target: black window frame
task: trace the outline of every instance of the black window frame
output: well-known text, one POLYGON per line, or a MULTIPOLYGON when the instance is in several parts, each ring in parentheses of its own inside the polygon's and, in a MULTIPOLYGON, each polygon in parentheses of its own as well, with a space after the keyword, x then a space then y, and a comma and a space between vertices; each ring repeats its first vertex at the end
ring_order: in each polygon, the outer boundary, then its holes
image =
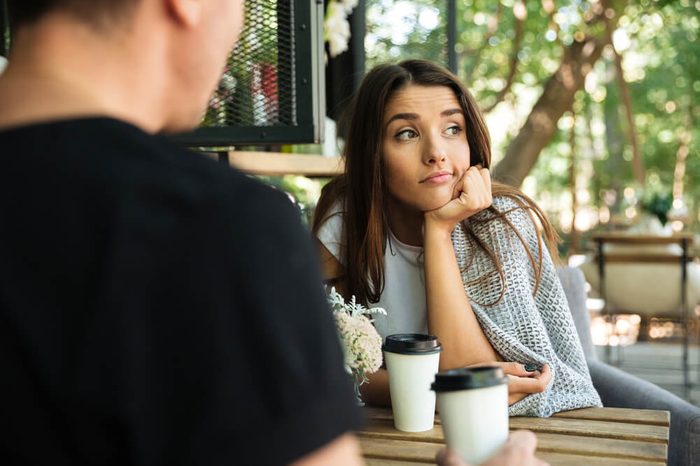
MULTIPOLYGON (((323 0, 289 0, 289 5, 293 10, 292 19, 294 56, 288 59, 294 63, 295 102, 291 111, 295 113, 294 125, 244 126, 200 127, 191 132, 172 136, 176 141, 185 145, 202 149, 230 147, 248 145, 267 145, 301 143, 320 143, 324 132, 325 110, 324 50, 323 27, 323 0)), ((11 36, 7 0, 0 0, 0 27, 2 31, 0 54, 4 56, 8 55, 11 36)))
POLYGON ((294 0, 292 4, 294 9, 293 19, 294 29, 294 48, 296 107, 296 125, 200 127, 190 133, 175 136, 176 140, 186 145, 201 148, 217 148, 250 145, 264 145, 314 143, 322 142, 325 117, 325 83, 323 69, 324 61, 323 52, 323 0, 294 0))

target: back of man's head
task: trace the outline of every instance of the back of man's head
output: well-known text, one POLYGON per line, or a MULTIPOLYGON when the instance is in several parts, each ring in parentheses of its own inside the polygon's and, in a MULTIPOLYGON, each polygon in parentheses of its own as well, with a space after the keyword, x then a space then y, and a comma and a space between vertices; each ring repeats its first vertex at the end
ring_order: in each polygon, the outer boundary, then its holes
POLYGON ((216 86, 227 57, 240 31, 244 19, 243 0, 6 0, 8 5, 14 36, 10 56, 10 63, 0 82, 0 90, 9 96, 20 95, 30 78, 37 83, 31 90, 36 106, 24 99, 17 101, 12 115, 5 101, 0 109, 0 123, 4 109, 6 124, 35 120, 89 114, 109 115, 131 122, 150 132, 190 130, 199 123, 212 91, 216 86))
POLYGON ((15 28, 35 22, 48 13, 57 12, 66 12, 93 26, 101 27, 129 15, 132 8, 141 0, 12 0, 8 0, 9 19, 15 28))

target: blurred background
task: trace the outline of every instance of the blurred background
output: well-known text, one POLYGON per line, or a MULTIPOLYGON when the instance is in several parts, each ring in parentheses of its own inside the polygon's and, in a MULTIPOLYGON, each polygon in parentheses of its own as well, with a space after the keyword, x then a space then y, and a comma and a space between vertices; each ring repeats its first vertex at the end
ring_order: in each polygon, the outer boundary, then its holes
MULTIPOLYGON (((690 351, 697 341, 700 294, 700 266, 697 262, 700 227, 700 45, 700 1, 687 0, 571 1, 549 0, 363 0, 333 1, 325 4, 326 115, 336 121, 364 73, 376 64, 412 58, 430 58, 450 68, 467 84, 485 114, 494 147, 494 177, 521 188, 544 208, 563 239, 559 250, 565 263, 582 267, 588 279, 593 338, 603 357, 692 401, 700 398, 697 384, 698 350, 690 351), (607 295, 601 294, 596 236, 613 233, 651 240, 630 245, 603 245, 606 251, 627 254, 623 264, 607 264, 607 295), (682 244, 654 238, 687 237, 685 253, 682 244), (685 304, 678 296, 686 293, 685 304)), ((311 212, 322 181, 298 177, 284 177, 276 183, 296 196, 305 212, 311 212)), ((320 146, 290 146, 283 150, 334 155, 342 150, 342 139, 320 146)))
MULTIPOLYGON (((376 64, 414 58, 431 59, 449 68, 464 81, 482 108, 493 139, 493 177, 522 189, 544 209, 563 239, 559 250, 564 263, 582 268, 587 279, 593 339, 607 358, 621 364, 632 362, 630 370, 689 399, 700 400, 698 365, 698 349, 691 351, 700 337, 700 131, 700 0, 246 0, 244 29, 198 130, 180 141, 242 168, 288 193, 308 222, 325 182, 342 171, 342 129, 339 119, 366 72, 376 64), (603 244, 610 235, 623 235, 627 244, 603 244), (606 253, 612 253, 606 269, 599 264, 606 253), (650 368, 651 359, 659 360, 660 369, 650 368)), ((11 48, 12 26, 6 0, 0 0, 0 73, 11 48)))
MULTIPOLYGON (((363 40, 349 40, 348 49, 330 60, 327 83, 345 81, 346 87, 366 70, 379 63, 410 58, 430 58, 452 68, 468 85, 486 116, 494 147, 495 176, 521 188, 545 209, 565 240, 561 251, 565 256, 585 250, 588 233, 594 230, 627 228, 643 220, 658 231, 700 231, 700 194, 700 130, 695 122, 700 118, 700 2, 688 0, 671 1, 633 0, 626 2, 580 1, 469 0, 447 1, 413 0, 366 0, 358 3, 349 19, 351 35, 357 29, 363 40), (343 71, 334 61, 345 62, 343 71), (646 219, 654 216, 661 225, 646 219)), ((345 96, 328 100, 330 115, 338 116, 345 96)))

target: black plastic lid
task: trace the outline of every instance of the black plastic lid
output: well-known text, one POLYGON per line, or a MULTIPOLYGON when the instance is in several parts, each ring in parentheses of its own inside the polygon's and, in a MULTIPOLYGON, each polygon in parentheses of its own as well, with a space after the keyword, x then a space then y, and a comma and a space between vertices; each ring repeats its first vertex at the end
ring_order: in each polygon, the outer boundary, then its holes
POLYGON ((501 367, 495 366, 483 366, 475 368, 461 368, 437 373, 434 382, 430 388, 434 391, 439 392, 456 391, 460 390, 484 388, 509 383, 501 367))
POLYGON ((424 334, 410 333, 412 334, 395 334, 387 336, 382 349, 388 352, 400 354, 428 354, 442 351, 442 347, 436 336, 424 334))

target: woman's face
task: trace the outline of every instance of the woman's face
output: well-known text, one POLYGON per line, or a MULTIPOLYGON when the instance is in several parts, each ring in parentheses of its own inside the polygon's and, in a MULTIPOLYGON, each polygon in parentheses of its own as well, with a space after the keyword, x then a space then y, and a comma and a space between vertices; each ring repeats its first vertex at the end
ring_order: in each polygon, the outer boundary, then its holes
POLYGON ((390 197, 390 209, 397 208, 408 211, 423 212, 439 208, 455 197, 455 186, 470 165, 470 152, 466 134, 465 116, 455 94, 449 87, 410 85, 395 93, 388 102, 383 121, 385 133, 382 143, 382 155, 384 160, 385 176, 390 197))

